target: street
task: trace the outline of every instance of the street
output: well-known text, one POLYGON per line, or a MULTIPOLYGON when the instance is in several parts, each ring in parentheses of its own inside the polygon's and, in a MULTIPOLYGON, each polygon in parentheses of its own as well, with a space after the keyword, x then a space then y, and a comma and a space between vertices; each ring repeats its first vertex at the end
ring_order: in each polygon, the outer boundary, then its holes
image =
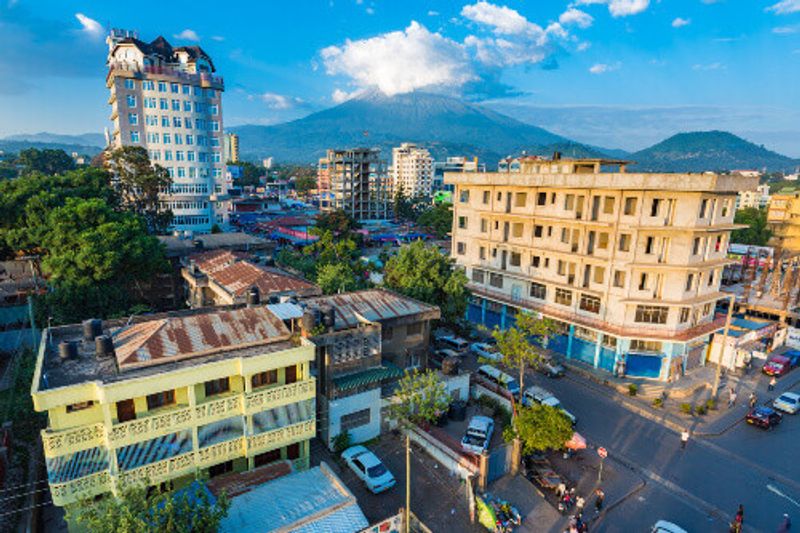
MULTIPOLYGON (((800 418, 786 414, 782 425, 770 431, 764 431, 740 422, 718 437, 692 437, 685 450, 681 450, 679 434, 637 414, 632 413, 616 402, 610 390, 570 373, 566 378, 555 380, 538 375, 528 377, 552 391, 579 420, 577 429, 592 445, 606 447, 610 458, 634 469, 645 481, 645 486, 607 513, 593 530, 600 531, 646 531, 659 519, 673 521, 689 531, 726 531, 739 503, 745 506, 745 531, 775 531, 785 512, 800 519, 800 465, 793 456, 800 429, 800 418)), ((741 405, 734 407, 744 418, 746 408, 741 405)))

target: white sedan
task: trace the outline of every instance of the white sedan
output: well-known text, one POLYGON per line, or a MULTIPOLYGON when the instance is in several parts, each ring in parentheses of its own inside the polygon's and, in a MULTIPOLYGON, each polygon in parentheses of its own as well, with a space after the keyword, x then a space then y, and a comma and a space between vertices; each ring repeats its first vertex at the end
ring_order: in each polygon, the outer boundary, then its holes
POLYGON ((342 457, 349 466, 356 474, 366 484, 368 489, 375 494, 385 491, 392 487, 396 484, 396 480, 375 454, 363 446, 359 445, 348 448, 342 453, 342 457))
POLYGON ((493 361, 499 361, 503 359, 503 356, 497 351, 495 347, 491 345, 486 343, 477 342, 470 345, 470 350, 474 353, 480 358, 482 358, 493 361))
POLYGON ((659 520, 652 528, 652 533, 687 533, 687 531, 681 527, 671 522, 664 520, 659 520))
POLYGON ((778 410, 791 414, 796 414, 800 408, 800 394, 793 392, 785 392, 773 401, 773 407, 778 410))

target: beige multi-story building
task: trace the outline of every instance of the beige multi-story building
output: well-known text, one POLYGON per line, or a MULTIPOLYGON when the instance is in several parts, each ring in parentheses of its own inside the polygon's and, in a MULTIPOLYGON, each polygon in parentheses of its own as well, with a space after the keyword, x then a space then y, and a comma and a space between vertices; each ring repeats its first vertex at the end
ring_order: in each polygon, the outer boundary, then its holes
POLYGON ((392 149, 392 165, 390 171, 392 191, 393 195, 400 191, 407 197, 421 197, 428 198, 432 195, 433 173, 433 160, 428 150, 411 143, 402 143, 401 146, 392 149))
POLYGON ((238 163, 240 158, 239 135, 234 133, 227 133, 224 137, 224 153, 226 162, 238 163))
POLYGON ((737 226, 733 222, 736 192, 755 187, 757 179, 736 175, 627 173, 625 161, 529 158, 512 161, 503 173, 446 173, 445 182, 456 185, 452 253, 457 263, 466 269, 474 295, 467 314, 470 321, 503 328, 511 326, 519 309, 538 312, 557 321, 560 333, 550 339, 548 348, 607 371, 665 380, 680 376, 685 370, 703 363, 710 334, 724 325, 715 316, 715 303, 723 296, 719 289, 730 233, 737 226))
POLYGON ((770 188, 768 184, 757 185, 757 188, 753 190, 740 191, 737 196, 736 205, 736 209, 755 208, 766 208, 770 201, 770 188))
POLYGON ((173 229, 208 232, 214 224, 227 224, 227 187, 223 149, 222 94, 224 90, 224 80, 215 74, 215 67, 210 57, 198 46, 173 47, 161 36, 149 43, 139 40, 135 31, 111 30, 107 40, 109 48, 106 84, 110 91, 111 119, 114 124, 111 147, 140 146, 147 150, 152 163, 165 167, 173 179, 171 189, 163 191, 162 207, 173 210, 173 229))
POLYGON ((380 157, 380 150, 372 148, 353 148, 355 149, 340 150, 328 149, 326 157, 319 160, 318 169, 318 186, 321 211, 342 210, 357 220, 381 220, 389 217, 389 200, 390 184, 387 176, 385 162, 380 157))
POLYGON ((773 234, 770 241, 770 245, 790 251, 800 251, 800 191, 793 190, 783 190, 771 196, 767 214, 767 222, 773 234))

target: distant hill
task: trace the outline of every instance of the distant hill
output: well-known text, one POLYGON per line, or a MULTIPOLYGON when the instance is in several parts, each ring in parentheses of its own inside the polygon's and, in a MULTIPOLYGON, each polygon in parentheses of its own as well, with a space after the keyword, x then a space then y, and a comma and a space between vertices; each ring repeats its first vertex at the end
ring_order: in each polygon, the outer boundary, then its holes
POLYGON ((44 144, 51 144, 72 145, 97 147, 102 149, 106 145, 104 135, 97 133, 89 133, 74 135, 60 134, 45 132, 31 134, 17 134, 8 136, 0 140, 1 141, 19 141, 32 142, 44 144))
POLYGON ((86 155, 93 156, 103 150, 101 147, 70 143, 66 144, 54 142, 38 142, 19 140, 10 140, 0 139, 0 151, 7 153, 17 153, 22 150, 29 148, 46 149, 60 149, 69 154, 75 152, 81 155, 86 155))
POLYGON ((750 142, 730 133, 721 131, 679 133, 646 149, 630 154, 629 158, 637 163, 630 170, 641 170, 667 172, 689 172, 720 171, 740 169, 754 169, 772 171, 789 171, 796 167, 800 162, 787 157, 750 142))
POLYGON ((416 142, 424 145, 438 158, 456 155, 477 156, 492 168, 501 157, 522 152, 550 154, 560 146, 569 148, 579 155, 587 155, 594 150, 538 127, 524 123, 481 106, 450 97, 419 92, 390 96, 375 91, 295 121, 271 126, 247 125, 229 128, 240 135, 241 152, 244 159, 274 156, 278 161, 301 162, 315 162, 329 148, 343 148, 360 146, 381 147, 386 158, 390 158, 391 148, 402 142, 416 142))

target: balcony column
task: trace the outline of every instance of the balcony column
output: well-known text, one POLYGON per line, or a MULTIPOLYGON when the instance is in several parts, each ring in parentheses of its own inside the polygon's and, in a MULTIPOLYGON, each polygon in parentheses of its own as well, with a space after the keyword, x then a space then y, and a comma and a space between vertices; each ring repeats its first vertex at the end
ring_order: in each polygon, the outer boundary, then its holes
POLYGON ((571 359, 573 342, 575 327, 574 325, 570 324, 569 329, 567 343, 566 352, 565 354, 567 359, 571 359))
MULTIPOLYGON (((106 438, 106 445, 108 450, 109 460, 109 471, 113 481, 112 485, 116 492, 116 481, 118 473, 118 464, 116 450, 106 438)), ((113 427, 113 418, 111 410, 113 404, 107 403, 102 403, 101 406, 103 414, 105 428, 108 433, 113 427)))
MULTIPOLYGON (((192 418, 195 419, 196 415, 195 409, 197 405, 195 386, 190 384, 187 388, 189 407, 192 411, 192 418)), ((195 422, 191 428, 192 434, 192 450, 195 452, 199 450, 199 440, 197 423, 195 422)), ((197 467, 197 461, 199 458, 197 453, 194 453, 195 466, 197 467)))
POLYGON ((600 356, 601 352, 602 344, 604 338, 604 334, 598 332, 598 336, 595 347, 595 352, 593 361, 593 365, 596 370, 599 365, 600 356))
POLYGON ((672 367, 673 351, 673 347, 672 343, 664 343, 664 348, 666 351, 666 369, 663 368, 663 362, 662 364, 661 381, 668 382, 670 379, 670 374, 672 367))
POLYGON ((501 310, 500 328, 501 330, 505 330, 506 329, 506 325, 507 305, 503 303, 501 310))
POLYGON ((485 326, 486 324, 486 315, 487 301, 484 297, 481 300, 481 324, 485 326))

